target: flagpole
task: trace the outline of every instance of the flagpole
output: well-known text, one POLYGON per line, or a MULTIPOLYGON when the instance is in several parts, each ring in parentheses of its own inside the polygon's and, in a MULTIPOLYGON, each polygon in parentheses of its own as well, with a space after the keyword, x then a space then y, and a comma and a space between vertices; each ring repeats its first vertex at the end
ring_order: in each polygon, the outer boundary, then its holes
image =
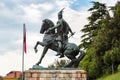
POLYGON ((24 51, 23 49, 22 58, 22 80, 24 80, 24 51))
POLYGON ((22 56, 22 80, 24 80, 24 37, 25 35, 24 34, 25 30, 24 32, 25 28, 25 24, 23 24, 23 43, 22 56))

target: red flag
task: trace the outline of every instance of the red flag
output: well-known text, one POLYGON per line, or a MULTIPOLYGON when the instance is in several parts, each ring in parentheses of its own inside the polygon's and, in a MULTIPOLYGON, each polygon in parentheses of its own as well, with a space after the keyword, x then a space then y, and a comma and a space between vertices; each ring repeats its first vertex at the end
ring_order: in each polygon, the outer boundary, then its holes
POLYGON ((25 54, 27 52, 26 47, 26 29, 25 24, 23 24, 24 30, 23 37, 24 35, 23 40, 23 47, 25 54))

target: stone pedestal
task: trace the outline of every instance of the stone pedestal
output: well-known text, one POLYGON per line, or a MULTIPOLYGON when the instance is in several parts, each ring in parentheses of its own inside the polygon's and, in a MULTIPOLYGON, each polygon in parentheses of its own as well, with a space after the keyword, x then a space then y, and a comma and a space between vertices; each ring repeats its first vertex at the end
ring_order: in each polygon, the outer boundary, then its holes
POLYGON ((86 71, 82 70, 26 70, 25 73, 25 80, 87 80, 86 71))

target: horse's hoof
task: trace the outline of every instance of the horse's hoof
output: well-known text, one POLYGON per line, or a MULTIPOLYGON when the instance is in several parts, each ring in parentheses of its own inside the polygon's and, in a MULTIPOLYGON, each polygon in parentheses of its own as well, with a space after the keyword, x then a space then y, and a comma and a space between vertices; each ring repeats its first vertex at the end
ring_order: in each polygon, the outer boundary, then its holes
POLYGON ((39 66, 39 63, 36 63, 37 66, 39 66))
POLYGON ((39 51, 36 49, 34 49, 35 53, 37 53, 39 51))

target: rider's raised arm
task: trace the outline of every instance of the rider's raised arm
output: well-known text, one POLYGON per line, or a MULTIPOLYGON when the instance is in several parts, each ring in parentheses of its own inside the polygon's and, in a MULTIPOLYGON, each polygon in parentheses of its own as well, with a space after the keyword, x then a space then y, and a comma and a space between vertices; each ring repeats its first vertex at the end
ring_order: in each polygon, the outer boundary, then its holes
POLYGON ((66 22, 68 28, 68 32, 72 33, 70 34, 73 35, 74 34, 71 29, 68 23, 66 22))
POLYGON ((74 34, 69 26, 69 30, 72 36, 74 34))

